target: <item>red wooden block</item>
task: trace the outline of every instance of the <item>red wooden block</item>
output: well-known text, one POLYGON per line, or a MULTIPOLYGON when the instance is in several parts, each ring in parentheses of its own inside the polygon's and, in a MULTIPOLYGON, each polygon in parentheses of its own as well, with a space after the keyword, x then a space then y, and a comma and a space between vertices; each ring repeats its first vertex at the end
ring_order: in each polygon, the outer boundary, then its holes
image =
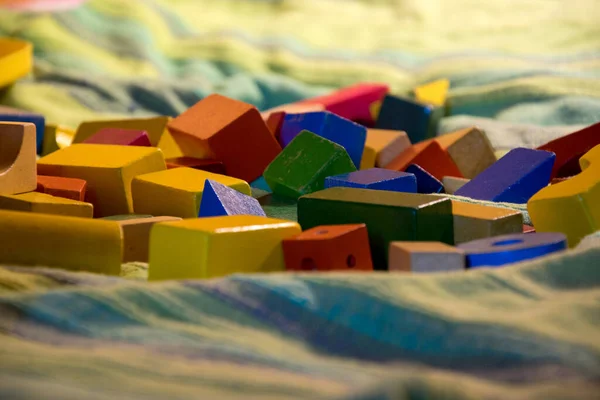
POLYGON ((129 145, 130 146, 151 146, 151 143, 147 131, 115 128, 102 128, 93 135, 83 141, 82 143, 93 144, 129 145))
POLYGON ((279 136, 281 128, 287 112, 281 111, 277 111, 279 112, 274 112, 270 114, 266 121, 267 126, 276 139, 279 141, 279 136))
POLYGON ((350 120, 368 125, 372 125, 374 123, 370 109, 371 104, 380 100, 388 93, 389 87, 383 84, 367 83, 361 83, 341 89, 329 94, 309 99, 299 102, 301 104, 308 104, 312 103, 323 104, 326 110, 350 120))
POLYGON ((577 174, 581 172, 579 160, 584 154, 600 143, 600 122, 581 130, 551 141, 537 148, 539 149, 554 152, 556 156, 552 172, 551 177, 569 177, 577 174))
POLYGON ((213 152, 216 158, 222 161, 229 175, 247 181, 252 181, 261 176, 264 170, 269 164, 281 151, 281 147, 269 130, 257 109, 252 105, 216 94, 212 94, 197 103, 169 122, 168 129, 174 135, 188 135, 197 138, 213 152))
POLYGON ((417 164, 427 171, 437 179, 441 181, 444 176, 463 177, 457 166, 446 151, 444 151, 438 142, 434 140, 418 143, 408 148, 388 164, 385 168, 400 171, 404 171, 410 164, 417 164))
POLYGON ((224 166, 222 162, 217 160, 207 159, 199 159, 192 157, 178 157, 166 160, 167 169, 182 167, 187 167, 219 174, 226 175, 226 171, 224 166))
POLYGON ((85 201, 85 196, 87 183, 83 179, 59 177, 38 175, 37 178, 37 185, 36 192, 48 194, 53 196, 65 198, 78 201, 85 201))
POLYGON ((523 225, 523 233, 535 233, 536 231, 534 227, 529 225, 523 225))
POLYGON ((343 225, 328 225, 318 226, 308 230, 293 238, 283 240, 283 247, 286 266, 287 270, 319 270, 323 271, 334 270, 373 270, 367 230, 365 224, 345 224, 343 225))

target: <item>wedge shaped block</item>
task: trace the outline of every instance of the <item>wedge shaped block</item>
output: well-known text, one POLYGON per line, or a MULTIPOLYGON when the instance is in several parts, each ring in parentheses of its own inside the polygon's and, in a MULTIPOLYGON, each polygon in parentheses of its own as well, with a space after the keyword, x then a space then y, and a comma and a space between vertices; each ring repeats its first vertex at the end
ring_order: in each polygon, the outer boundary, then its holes
POLYGON ((243 194, 250 195, 251 191, 247 182, 239 179, 195 169, 182 167, 137 176, 132 183, 133 202, 135 212, 139 214, 160 215, 174 216, 184 218, 194 218, 198 217, 206 180, 210 179, 236 190, 243 194))
POLYGON ((7 210, 59 215, 88 218, 93 218, 93 208, 92 204, 60 197, 57 197, 47 194, 35 192, 29 192, 25 193, 12 195, 0 195, 0 209, 7 210))
POLYGON ((497 161, 495 153, 491 143, 484 132, 477 128, 473 127, 449 133, 436 137, 434 140, 439 143, 443 150, 445 150, 457 166, 463 177, 470 179, 478 175, 490 166, 497 161))
POLYGON ((0 195, 16 194, 35 190, 36 184, 36 155, 35 126, 30 123, 20 123, 0 122, 0 195))
POLYGON ((121 230, 116 222, 54 215, 35 214, 23 212, 0 211, 0 264, 10 265, 43 266, 79 271, 85 271, 113 275, 120 274, 122 247, 121 230))
POLYGON ((454 193, 468 182, 469 182, 469 179, 448 176, 444 176, 442 180, 442 181, 444 188, 444 192, 448 194, 454 194, 454 193))
POLYGON ((447 96, 450 85, 449 79, 440 79, 419 86, 414 89, 414 95, 416 100, 422 103, 429 104, 441 107, 446 103, 447 96))
POLYGON ((410 173, 387 170, 387 169, 374 168, 370 169, 352 172, 338 175, 330 176, 325 179, 325 188, 336 187, 349 187, 378 190, 415 193, 417 188, 417 182, 414 175, 410 173))
POLYGON ((442 180, 444 176, 449 176, 462 177, 462 174, 454 162, 446 151, 442 149, 441 145, 435 141, 425 141, 411 146, 404 151, 390 162, 385 168, 400 171, 404 171, 412 164, 416 164, 427 171, 438 180, 442 180))
POLYGON ((37 175, 37 186, 36 191, 58 197, 79 201, 85 201, 85 196, 87 184, 85 180, 73 178, 68 178, 49 176, 37 175))
POLYGON ((142 130, 115 128, 103 128, 82 142, 84 143, 93 144, 107 144, 133 146, 152 146, 147 132, 142 130))
POLYGON ((389 251, 389 271, 394 272, 398 271, 419 273, 442 272, 460 271, 465 269, 465 255, 463 251, 447 244, 438 242, 403 242, 398 241, 390 243, 389 251))
POLYGON ((217 217, 186 219, 181 221, 158 223, 151 229, 150 244, 149 280, 188 279, 210 278, 237 273, 253 273, 283 271, 285 267, 282 245, 282 240, 298 235, 301 231, 300 226, 294 222, 257 216, 225 216, 217 217))
POLYGON ((102 129, 109 128, 135 130, 139 130, 147 132, 150 142, 152 146, 157 146, 166 130, 170 117, 163 116, 159 117, 114 120, 106 120, 88 121, 81 123, 77 129, 72 143, 82 143, 102 129))
POLYGON ((388 269, 388 249, 390 241, 439 241, 453 245, 453 222, 451 201, 446 198, 430 195, 339 187, 327 189, 301 197, 298 202, 298 221, 305 230, 321 225, 365 223, 368 229, 374 267, 378 269, 388 269))
POLYGON ((344 148, 335 143, 308 131, 303 131, 277 156, 264 172, 264 178, 274 194, 294 198, 323 189, 325 177, 355 171, 355 167, 344 148))
POLYGON ((368 129, 365 144, 365 153, 369 148, 376 153, 375 167, 385 168, 390 162, 405 150, 411 146, 410 141, 406 132, 392 130, 372 129, 368 129))
POLYGON ((182 220, 177 217, 161 216, 157 217, 147 216, 149 217, 130 218, 118 220, 117 222, 121 228, 123 237, 123 262, 148 262, 149 250, 150 231, 154 224, 162 222, 169 222, 182 220))
POLYGON ((425 194, 438 193, 443 192, 443 187, 442 183, 427 171, 419 166, 420 165, 412 164, 404 171, 407 173, 412 174, 416 177, 417 187, 417 192, 425 194))
POLYGON ((131 192, 131 182, 136 176, 166 169, 164 158, 160 149, 149 147, 87 144, 75 144, 43 157, 38 162, 38 173, 42 175, 57 176, 83 179, 87 182, 86 195, 86 200, 94 205, 94 216, 99 217, 122 214, 133 213, 133 204, 131 192))
POLYGON ((452 204, 454 223, 454 236, 455 244, 458 244, 484 238, 502 235, 522 232, 523 222, 523 218, 521 212, 505 208, 488 206, 452 200, 452 204))
POLYGON ((230 215, 248 215, 267 216, 260 205, 257 199, 252 197, 212 180, 206 179, 200 207, 199 217, 223 216, 230 215))

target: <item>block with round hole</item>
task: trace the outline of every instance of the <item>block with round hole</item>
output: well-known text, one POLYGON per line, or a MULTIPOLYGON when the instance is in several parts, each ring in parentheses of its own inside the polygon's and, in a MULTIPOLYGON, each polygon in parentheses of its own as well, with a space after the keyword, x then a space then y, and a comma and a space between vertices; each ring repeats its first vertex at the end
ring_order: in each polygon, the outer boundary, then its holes
POLYGON ((0 122, 0 195, 9 195, 27 192, 35 190, 37 185, 36 172, 36 135, 35 126, 30 123, 20 123, 0 122))
POLYGON ((303 232, 298 236, 284 240, 283 245, 286 269, 299 271, 314 270, 326 271, 333 270, 373 270, 369 240, 366 224, 344 224, 342 225, 328 225, 318 226, 303 232))

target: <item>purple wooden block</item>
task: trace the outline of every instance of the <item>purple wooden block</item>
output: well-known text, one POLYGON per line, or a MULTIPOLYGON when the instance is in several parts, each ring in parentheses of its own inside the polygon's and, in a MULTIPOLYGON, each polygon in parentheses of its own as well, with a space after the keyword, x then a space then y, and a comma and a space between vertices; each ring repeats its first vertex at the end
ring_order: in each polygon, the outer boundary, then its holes
POLYGON ((443 192, 443 184, 436 178, 423 168, 416 164, 412 164, 404 170, 405 172, 414 174, 416 178, 417 182, 417 192, 425 194, 438 193, 443 192))
POLYGON ((88 144, 104 144, 119 145, 142 146, 152 146, 148 136, 147 131, 116 128, 103 128, 82 142, 88 144))
POLYGON ((325 180, 325 188, 338 187, 350 187, 377 190, 381 190, 402 192, 415 193, 417 189, 417 184, 415 176, 411 173, 401 172, 379 168, 373 168, 327 177, 325 180))
POLYGON ((239 192, 236 190, 215 181, 207 179, 205 183, 200 206, 199 217, 223 216, 232 215, 248 215, 267 216, 260 205, 257 199, 239 192))
POLYGON ((521 148, 517 148, 512 150, 455 192, 455 195, 468 197, 476 199, 499 202, 525 203, 537 192, 548 185, 556 154, 547 151, 521 148))

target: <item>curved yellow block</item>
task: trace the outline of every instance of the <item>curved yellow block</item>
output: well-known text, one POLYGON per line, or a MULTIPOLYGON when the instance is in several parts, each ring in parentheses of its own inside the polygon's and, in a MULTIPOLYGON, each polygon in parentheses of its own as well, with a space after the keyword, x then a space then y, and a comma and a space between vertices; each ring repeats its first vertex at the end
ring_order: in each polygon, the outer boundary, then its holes
POLYGON ((33 192, 18 194, 0 196, 0 209, 18 211, 24 211, 36 213, 60 215, 87 218, 92 218, 93 214, 93 205, 89 203, 58 197, 43 193, 33 192))
POLYGON ((33 48, 31 43, 22 40, 5 38, 0 38, 0 87, 2 87, 12 83, 18 79, 24 77, 31 71, 33 63, 33 48))
POLYGON ((441 79, 419 86, 414 89, 414 94, 417 101, 435 106, 443 106, 446 101, 450 83, 448 79, 441 79))
POLYGON ((534 226, 537 232, 562 232, 567 236, 569 247, 576 246, 583 237, 600 229, 600 144, 580 158, 581 173, 563 182, 545 187, 533 196, 528 202, 528 210, 534 226))
POLYGON ((71 270, 117 275, 120 271, 122 249, 121 230, 118 224, 113 221, 109 221, 9 211, 0 211, 0 260, 0 264, 14 265, 56 267, 71 270))
POLYGON ((186 219, 181 221, 158 223, 153 226, 150 236, 149 280, 188 279, 210 278, 236 273, 253 273, 283 271, 285 267, 282 244, 282 240, 301 234, 301 229, 298 223, 290 221, 257 216, 232 216, 186 219))

